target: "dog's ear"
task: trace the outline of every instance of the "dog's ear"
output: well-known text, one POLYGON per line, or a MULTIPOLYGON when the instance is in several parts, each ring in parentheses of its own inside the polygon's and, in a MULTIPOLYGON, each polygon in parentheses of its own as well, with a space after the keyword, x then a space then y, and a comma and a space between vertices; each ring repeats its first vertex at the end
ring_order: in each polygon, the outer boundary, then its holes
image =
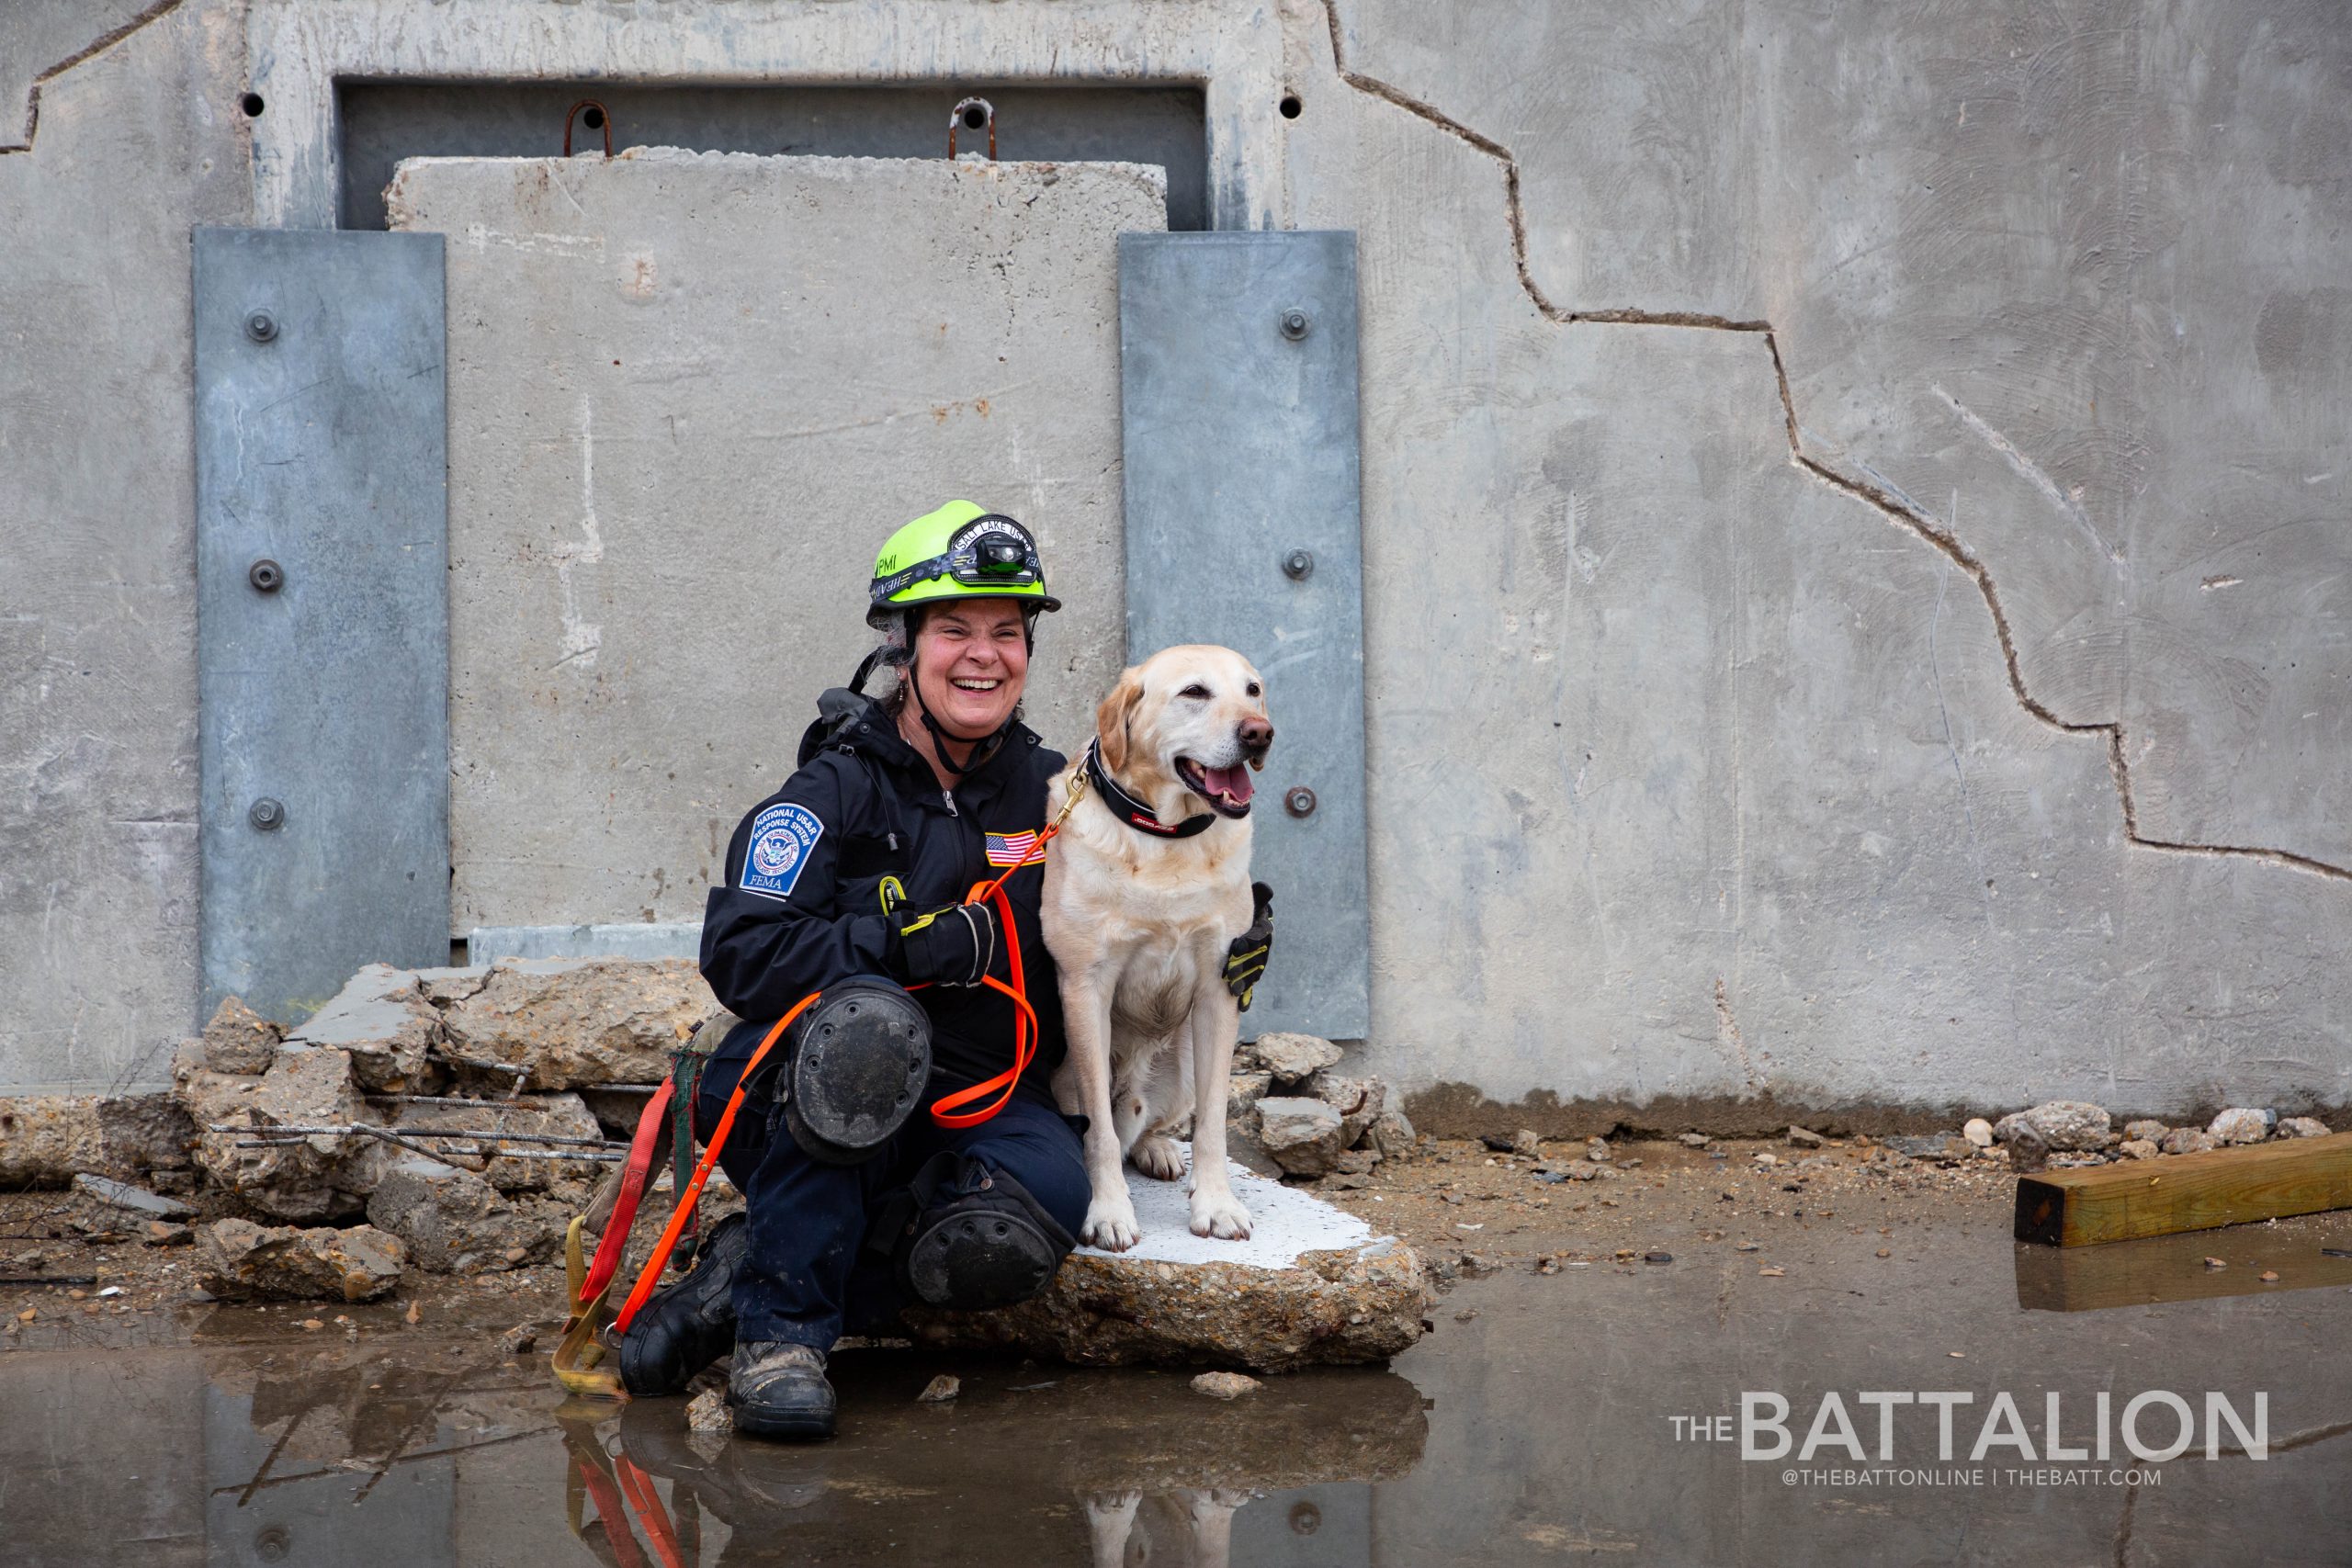
POLYGON ((1130 747, 1132 718, 1145 690, 1138 669, 1128 668, 1098 708, 1097 731, 1101 759, 1105 770, 1115 776, 1126 767, 1130 747))

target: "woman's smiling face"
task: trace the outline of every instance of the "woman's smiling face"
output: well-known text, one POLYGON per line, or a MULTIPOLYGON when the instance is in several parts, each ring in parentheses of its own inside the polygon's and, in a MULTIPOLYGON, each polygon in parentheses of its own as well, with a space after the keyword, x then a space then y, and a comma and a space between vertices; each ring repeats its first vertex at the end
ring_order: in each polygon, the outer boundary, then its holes
POLYGON ((954 602, 924 613, 913 647, 913 674, 923 703, 938 723, 956 738, 983 739, 1003 726, 1023 697, 1029 655, 1021 606, 1006 600, 975 599, 954 602))

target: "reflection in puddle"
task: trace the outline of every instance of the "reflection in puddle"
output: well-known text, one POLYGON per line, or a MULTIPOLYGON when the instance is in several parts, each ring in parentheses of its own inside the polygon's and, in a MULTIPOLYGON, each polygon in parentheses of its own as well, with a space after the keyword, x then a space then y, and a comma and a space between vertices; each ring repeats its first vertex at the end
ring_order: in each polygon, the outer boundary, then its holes
POLYGON ((2308 1229, 2283 1231, 2266 1224, 2254 1224, 2068 1248, 2022 1242, 2014 1245, 2018 1304, 2028 1310, 2071 1312, 2352 1285, 2352 1256, 2333 1255, 2347 1250, 2337 1246, 2327 1251, 2308 1229), (2209 1266, 2208 1258, 2220 1259, 2222 1267, 2209 1266))
MULTIPOLYGON (((506 1360, 493 1348, 511 1302, 417 1329, 394 1308, 314 1334, 252 1308, 189 1314, 194 1345, 0 1350, 0 1561, 14 1568, 397 1562, 402 1568, 710 1568, 824 1562, 1102 1565, 1505 1564, 1590 1559, 1740 1565, 1952 1561, 2061 1562, 2334 1562, 2352 1532, 2352 1491, 2340 1483, 2352 1443, 2352 1213, 2105 1247, 2018 1251, 1990 1205, 1935 1227, 1835 1223, 1777 1235, 1769 1260, 1668 1231, 1678 1262, 1625 1274, 1506 1271, 1460 1283, 1435 1333, 1387 1371, 1335 1370, 1278 1378, 1229 1404, 1192 1394, 1188 1376, 863 1349, 836 1358, 843 1435, 814 1450, 688 1433, 682 1401, 564 1406, 539 1360, 506 1360), (1778 1391, 1806 1412, 1830 1389, 1964 1393, 1975 1413, 2006 1393, 2037 1427, 2052 1394, 2071 1413, 2138 1390, 2223 1391, 2241 1413, 2268 1399, 2268 1459, 2188 1451, 2135 1491, 2081 1483, 2086 1461, 2059 1481, 1962 1486, 1816 1483, 1688 1433, 1690 1416, 1736 1415, 1743 1391, 1778 1391), (935 1372, 959 1375, 962 1397, 940 1406, 915 1398, 935 1372), (2018 1280, 2015 1300, 1996 1288, 2005 1261, 2018 1280), (2104 1314, 2060 1308, 2154 1301, 2104 1314)), ((1895 1458, 1935 1460, 1933 1431, 1895 1458)))
POLYGON ((635 1403, 620 1411, 575 1400, 557 1411, 568 1459, 565 1528, 603 1562, 773 1564, 887 1551, 911 1561, 1220 1567, 1231 1562, 1361 1563, 1370 1551, 1372 1483, 1403 1476, 1419 1461, 1427 1430, 1421 1398, 1411 1383, 1388 1372, 1351 1371, 1278 1379, 1238 1402, 1212 1402, 1190 1392, 1182 1375, 1071 1371, 1041 1384, 1034 1369, 963 1370, 963 1395, 944 1407, 913 1402, 935 1365, 889 1354, 838 1357, 844 1433, 834 1444, 799 1448, 686 1431, 680 1400, 635 1403))
POLYGON ((405 1568, 524 1563, 667 1568, 876 1560, 1019 1564, 1360 1563, 1372 1556, 1374 1483, 1402 1478, 1420 1461, 1428 1430, 1420 1394, 1402 1376, 1365 1370, 1295 1374, 1230 1404, 1192 1394, 1183 1375, 1062 1370, 879 1350, 837 1356, 844 1431, 831 1444, 795 1447, 687 1431, 683 1399, 614 1404, 561 1399, 538 1364, 501 1359, 481 1344, 350 1341, 288 1348, 228 1348, 0 1358, 0 1410, 21 1418, 0 1424, 0 1560, 12 1564, 323 1564, 396 1562, 405 1568), (964 1392, 951 1405, 920 1405, 914 1397, 935 1372, 953 1368, 964 1392))

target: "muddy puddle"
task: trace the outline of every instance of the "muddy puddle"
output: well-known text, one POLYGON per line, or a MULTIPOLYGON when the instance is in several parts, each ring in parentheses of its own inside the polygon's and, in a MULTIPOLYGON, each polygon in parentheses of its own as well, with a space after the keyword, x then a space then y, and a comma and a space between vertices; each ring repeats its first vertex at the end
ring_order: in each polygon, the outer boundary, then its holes
POLYGON ((2002 1202, 1933 1201, 1884 1224, 1785 1224, 1723 1235, 1702 1201, 1655 1226, 1673 1262, 1538 1272, 1517 1265, 1461 1281, 1432 1305, 1433 1334, 1387 1370, 1333 1370, 1279 1378, 1228 1404, 1193 1393, 1186 1375, 867 1349, 837 1357, 843 1434, 812 1450, 688 1432, 679 1399, 616 1406, 563 1401, 537 1359, 499 1352, 513 1302, 407 1323, 395 1307, 324 1314, 197 1306, 121 1339, 104 1316, 74 1316, 0 1354, 0 1562, 35 1565, 356 1563, 482 1568, 570 1563, 645 1568, 763 1563, 1223 1564, 2031 1562, 2069 1563, 2343 1562, 2351 1557, 2352 1267, 2352 1214, 2063 1254, 2015 1246, 2002 1202), (1744 1449, 1740 1416, 1752 1397, 1784 1427, 1785 1451, 1768 1427, 1744 1449), (954 1403, 924 1405, 915 1395, 940 1371, 962 1380, 954 1403), (2208 1415, 2216 1394, 2260 1442, 2208 1415), (1941 1452, 1936 1410, 1951 1414, 1951 1452, 1941 1452))

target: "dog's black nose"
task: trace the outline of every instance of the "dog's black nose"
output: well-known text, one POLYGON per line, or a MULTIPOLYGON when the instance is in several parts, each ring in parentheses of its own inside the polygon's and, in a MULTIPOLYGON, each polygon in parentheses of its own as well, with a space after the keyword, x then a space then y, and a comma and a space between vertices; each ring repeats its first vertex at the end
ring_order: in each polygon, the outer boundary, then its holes
POLYGON ((1261 717, 1251 717, 1242 721, 1238 728, 1238 736, 1241 745, 1250 752, 1262 755, 1271 746, 1275 732, 1270 721, 1261 717))

